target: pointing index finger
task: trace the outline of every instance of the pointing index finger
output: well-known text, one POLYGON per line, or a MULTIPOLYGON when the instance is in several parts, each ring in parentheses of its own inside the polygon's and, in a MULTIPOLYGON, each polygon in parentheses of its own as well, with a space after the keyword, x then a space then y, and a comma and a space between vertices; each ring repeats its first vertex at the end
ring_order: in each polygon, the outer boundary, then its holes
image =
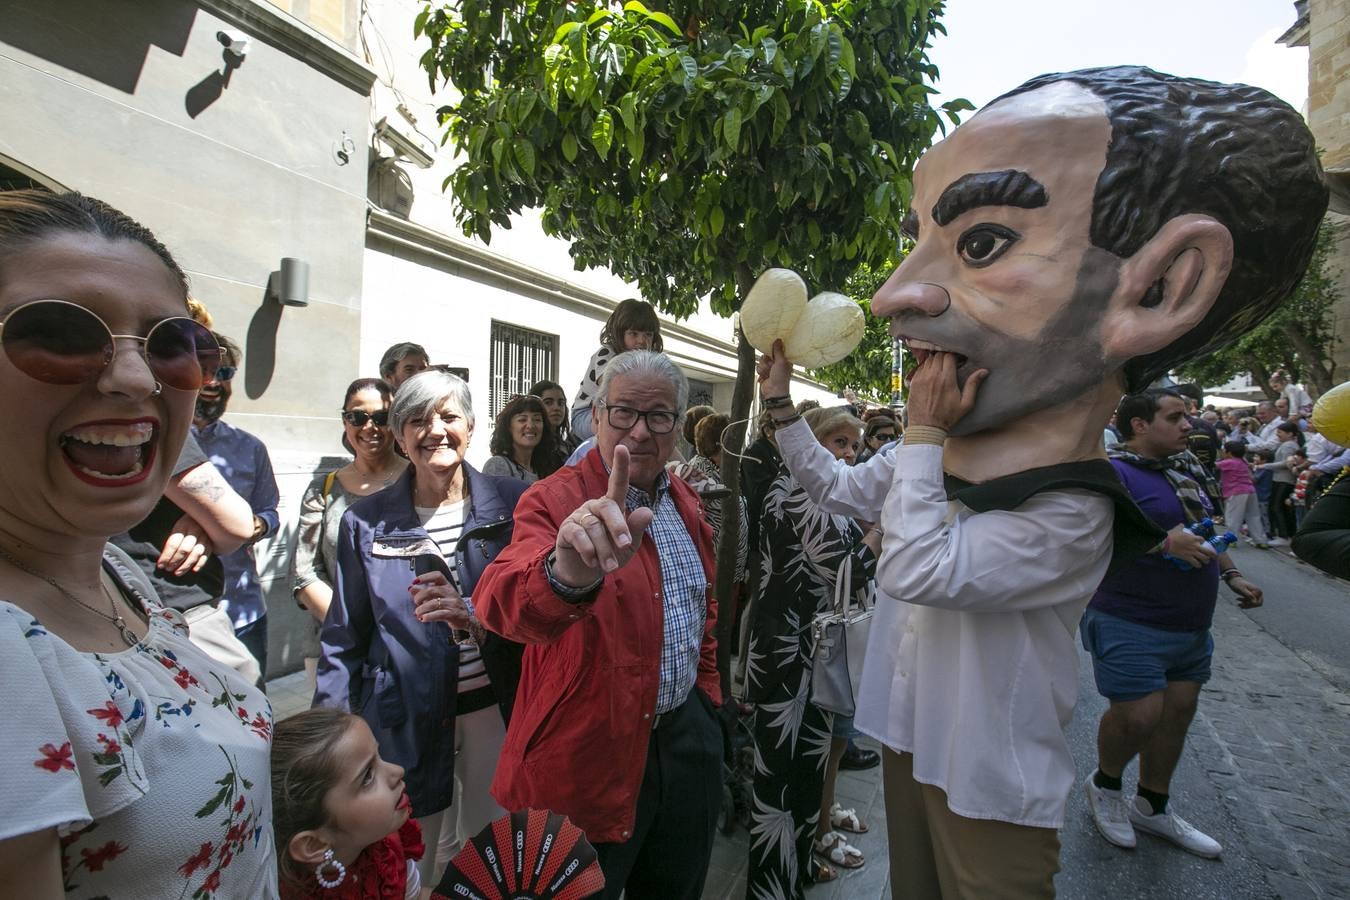
POLYGON ((617 444, 614 450, 608 490, 606 496, 622 507, 625 501, 629 484, 629 452, 627 447, 617 444))

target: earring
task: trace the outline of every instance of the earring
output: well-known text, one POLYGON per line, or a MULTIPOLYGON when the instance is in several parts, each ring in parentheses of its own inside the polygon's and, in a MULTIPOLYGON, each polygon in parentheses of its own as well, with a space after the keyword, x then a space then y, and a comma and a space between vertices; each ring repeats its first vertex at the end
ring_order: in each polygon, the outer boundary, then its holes
POLYGON ((320 886, 326 889, 332 889, 337 887, 345 880, 346 870, 344 865, 334 857, 333 849, 327 848, 324 853, 323 860, 315 867, 315 876, 320 886), (325 870, 331 866, 336 869, 336 876, 330 879, 325 876, 325 870))
POLYGON ((160 382, 156 381, 154 391, 153 389, 152 396, 159 397, 162 393, 163 387, 160 382))

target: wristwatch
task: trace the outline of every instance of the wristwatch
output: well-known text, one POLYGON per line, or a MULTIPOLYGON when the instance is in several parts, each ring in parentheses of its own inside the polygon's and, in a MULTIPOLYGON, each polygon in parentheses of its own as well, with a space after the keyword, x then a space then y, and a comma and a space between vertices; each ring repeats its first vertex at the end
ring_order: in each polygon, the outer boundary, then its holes
POLYGON ((556 551, 550 551, 544 563, 546 577, 553 592, 561 599, 566 602, 576 604, 588 602, 594 599, 604 581, 603 575, 591 585, 579 588, 564 584, 556 576, 553 569, 556 551))

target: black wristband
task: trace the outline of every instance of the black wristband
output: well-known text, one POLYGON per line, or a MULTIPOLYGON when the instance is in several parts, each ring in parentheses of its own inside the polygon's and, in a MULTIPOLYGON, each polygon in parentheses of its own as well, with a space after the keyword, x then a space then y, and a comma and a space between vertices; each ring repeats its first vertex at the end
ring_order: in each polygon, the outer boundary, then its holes
POLYGON ((793 406, 790 396, 785 395, 777 397, 767 397, 761 399, 761 405, 767 409, 775 409, 793 406))

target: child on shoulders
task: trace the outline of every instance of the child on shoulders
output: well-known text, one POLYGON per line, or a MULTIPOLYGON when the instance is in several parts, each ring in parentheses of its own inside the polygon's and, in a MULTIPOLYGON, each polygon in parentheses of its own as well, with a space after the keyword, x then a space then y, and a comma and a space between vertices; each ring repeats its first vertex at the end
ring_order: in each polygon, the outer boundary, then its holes
POLYGON ((570 428, 572 436, 580 442, 593 436, 591 409, 604 368, 613 357, 629 350, 644 349, 660 352, 663 348, 659 322, 654 308, 646 302, 630 297, 618 304, 606 322, 600 334, 601 346, 591 358, 586 375, 579 388, 571 411, 570 428))

